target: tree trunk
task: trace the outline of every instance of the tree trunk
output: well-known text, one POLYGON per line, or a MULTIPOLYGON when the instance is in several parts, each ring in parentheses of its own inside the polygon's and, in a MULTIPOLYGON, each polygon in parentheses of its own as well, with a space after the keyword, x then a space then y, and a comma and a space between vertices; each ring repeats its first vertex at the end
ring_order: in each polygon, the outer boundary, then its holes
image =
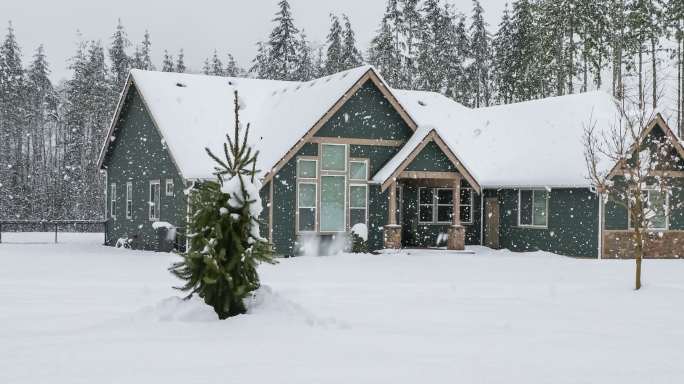
POLYGON ((641 43, 639 44, 638 61, 638 72, 639 104, 640 109, 644 109, 644 100, 643 73, 643 44, 641 43))
POLYGON ((653 97, 652 101, 652 105, 654 109, 657 107, 657 79, 656 56, 656 38, 652 36, 651 40, 652 66, 652 97, 653 97))
POLYGON ((635 285, 635 290, 639 290, 641 287, 642 257, 643 259, 643 237, 641 232, 641 228, 635 228, 635 260, 636 264, 635 285))

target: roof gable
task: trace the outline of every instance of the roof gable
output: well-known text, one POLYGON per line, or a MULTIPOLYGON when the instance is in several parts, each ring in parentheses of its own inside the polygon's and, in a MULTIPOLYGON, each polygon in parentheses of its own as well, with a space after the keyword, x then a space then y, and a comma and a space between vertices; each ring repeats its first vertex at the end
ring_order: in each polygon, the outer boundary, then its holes
POLYGON ((410 163, 406 166, 405 170, 410 171, 435 171, 452 172, 457 171, 455 164, 452 161, 441 149, 434 141, 429 141, 410 163))

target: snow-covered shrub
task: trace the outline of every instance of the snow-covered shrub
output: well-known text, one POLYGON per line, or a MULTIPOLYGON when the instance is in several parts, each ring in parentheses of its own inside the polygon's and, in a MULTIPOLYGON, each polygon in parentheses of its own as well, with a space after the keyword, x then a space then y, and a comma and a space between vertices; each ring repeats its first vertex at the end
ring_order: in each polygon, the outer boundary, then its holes
POLYGON ((368 253, 369 250, 367 242, 368 236, 368 229, 366 225, 362 223, 356 223, 351 229, 351 253, 368 253))

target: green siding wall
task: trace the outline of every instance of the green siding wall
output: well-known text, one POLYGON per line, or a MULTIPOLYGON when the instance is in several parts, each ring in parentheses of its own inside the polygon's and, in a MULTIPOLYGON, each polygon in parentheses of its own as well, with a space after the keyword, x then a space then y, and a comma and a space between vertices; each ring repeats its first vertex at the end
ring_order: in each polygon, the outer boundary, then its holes
POLYGON ((380 91, 371 81, 367 81, 321 128, 315 135, 321 137, 333 137, 394 140, 407 140, 413 132, 380 91))
POLYGON ((165 221, 180 227, 185 227, 186 213, 186 201, 184 181, 178 173, 167 150, 162 143, 161 138, 153 124, 139 94, 132 86, 127 97, 114 133, 115 139, 105 160, 107 171, 107 217, 110 217, 110 183, 117 183, 116 195, 117 205, 116 220, 110 219, 107 230, 108 245, 114 245, 119 238, 135 238, 134 247, 146 249, 157 249, 157 237, 148 217, 149 185, 150 180, 160 180, 161 189, 160 198, 161 202, 160 221, 165 221), (133 214, 131 220, 125 217, 126 185, 129 181, 133 183, 133 214), (174 196, 165 196, 165 179, 174 179, 174 196))
POLYGON ((499 201, 500 211, 500 247, 518 251, 529 251, 542 250, 565 255, 583 257, 598 257, 598 197, 587 189, 564 188, 550 190, 548 228, 543 229, 519 227, 517 222, 518 218, 518 189, 507 189, 495 191, 487 191, 487 195, 496 195, 499 201))
POLYGON ((453 164, 434 141, 432 141, 427 144, 407 167, 406 170, 411 171, 432 171, 453 172, 457 171, 456 167, 453 164))

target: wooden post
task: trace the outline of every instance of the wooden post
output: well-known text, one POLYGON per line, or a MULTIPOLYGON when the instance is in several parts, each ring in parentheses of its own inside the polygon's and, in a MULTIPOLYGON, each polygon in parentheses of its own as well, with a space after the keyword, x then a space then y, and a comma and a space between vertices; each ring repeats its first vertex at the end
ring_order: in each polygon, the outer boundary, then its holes
POLYGON ((55 221, 54 227, 55 231, 54 243, 58 243, 58 225, 55 221))
POLYGON ((452 191, 453 193, 453 204, 452 225, 455 226, 461 226, 460 209, 460 178, 458 178, 453 181, 452 191))
POLYGON ((396 216, 396 182, 392 182, 389 188, 389 196, 388 219, 388 225, 397 225, 396 216))
POLYGON ((2 222, 0 222, 0 243, 2 243, 2 222))

